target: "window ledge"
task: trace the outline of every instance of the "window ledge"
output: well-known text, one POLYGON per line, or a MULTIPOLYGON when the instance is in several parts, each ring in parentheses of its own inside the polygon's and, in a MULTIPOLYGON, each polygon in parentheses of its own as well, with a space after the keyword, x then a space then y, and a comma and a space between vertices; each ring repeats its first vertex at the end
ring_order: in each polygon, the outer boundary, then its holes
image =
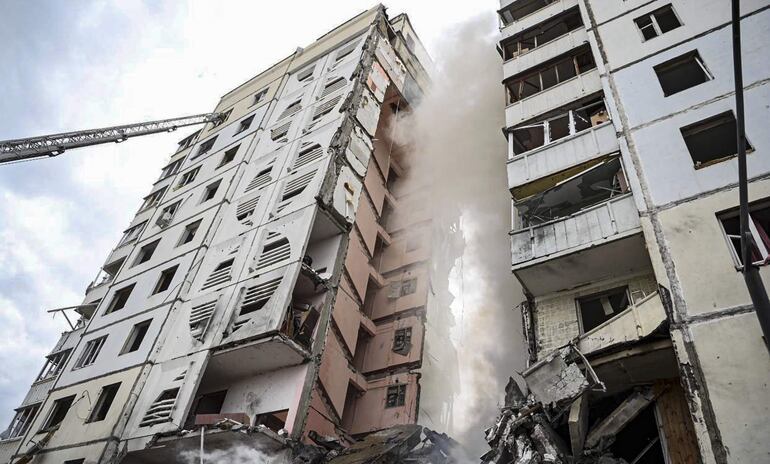
POLYGON ((532 156, 540 152, 558 145, 572 140, 596 130, 612 123, 612 120, 607 120, 595 126, 583 130, 549 143, 532 149, 517 155, 507 160, 507 163, 518 161, 530 156, 532 156))

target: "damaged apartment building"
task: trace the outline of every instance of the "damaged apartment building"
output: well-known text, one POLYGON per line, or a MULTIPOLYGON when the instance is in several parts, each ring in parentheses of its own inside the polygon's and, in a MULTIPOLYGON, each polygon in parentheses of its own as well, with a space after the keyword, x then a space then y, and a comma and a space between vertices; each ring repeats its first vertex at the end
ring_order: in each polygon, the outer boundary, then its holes
POLYGON ((432 240, 436 229, 451 230, 452 218, 435 221, 419 199, 422 192, 404 183, 411 154, 391 137, 399 114, 417 102, 427 83, 430 61, 405 14, 390 18, 381 4, 357 16, 223 96, 215 111, 224 117, 181 141, 78 308, 79 320, 56 347, 0 442, 1 462, 70 464, 180 462, 185 451, 225 449, 238 445, 267 450, 281 441, 352 443, 371 432, 421 422, 440 429, 451 423, 453 394, 447 386, 456 379, 456 358, 447 338, 451 297, 444 277, 432 280, 434 256, 447 257, 446 243, 432 240))
MULTIPOLYGON (((512 269, 528 295, 522 309, 531 363, 519 383, 509 383, 507 403, 498 421, 486 434, 492 448, 485 462, 720 463, 770 463, 769 386, 770 359, 740 271, 738 236, 737 154, 730 2, 673 0, 502 0, 499 12, 506 102, 507 171, 513 203, 512 269)), ((770 209, 770 137, 766 129, 770 92, 766 45, 770 35, 770 12, 766 1, 743 0, 741 7, 751 220, 756 265, 768 264, 770 209)), ((759 271, 768 283, 767 267, 759 271)))

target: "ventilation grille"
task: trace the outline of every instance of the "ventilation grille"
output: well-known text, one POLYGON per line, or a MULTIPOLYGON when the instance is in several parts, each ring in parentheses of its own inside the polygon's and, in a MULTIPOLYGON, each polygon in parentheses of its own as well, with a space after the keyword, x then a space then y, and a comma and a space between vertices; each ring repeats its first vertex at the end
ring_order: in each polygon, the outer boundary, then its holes
POLYGON ((192 307, 189 319, 190 332, 193 337, 199 340, 202 338, 207 328, 216 306, 217 300, 208 302, 192 307))
POLYGON ((205 290, 229 281, 231 279, 230 274, 234 262, 234 258, 232 258, 219 264, 209 276, 202 286, 201 290, 205 290))
POLYGON ((278 233, 268 234, 267 240, 270 242, 265 245, 259 258, 256 269, 257 271, 285 260, 289 259, 291 251, 289 240, 285 237, 280 238, 277 240, 270 241, 270 240, 277 237, 278 233))
POLYGON ((179 392, 178 388, 164 391, 152 404, 148 409, 139 425, 141 427, 150 426, 171 421, 174 406, 179 392))
POLYGON ((179 375, 173 379, 173 382, 183 381, 186 375, 187 371, 186 370, 182 372, 179 375))
POLYGON ((278 119, 281 120, 296 113, 302 109, 301 102, 302 101, 296 101, 288 106, 281 114, 278 119))
POLYGON ((274 294, 281 283, 281 277, 247 288, 242 302, 240 308, 238 317, 233 325, 233 331, 237 330, 245 324, 249 319, 248 315, 263 308, 274 294))
POLYGON ((271 130, 271 140, 279 142, 285 142, 287 141, 286 137, 288 133, 290 127, 293 121, 290 120, 276 127, 271 130))
POLYGON ((240 202, 236 210, 236 219, 242 222, 246 220, 251 216, 252 216, 261 197, 258 195, 251 199, 240 202))
POLYGON ((317 120, 329 113, 330 113, 341 99, 343 95, 339 95, 323 103, 316 107, 314 111, 312 120, 317 120))
POLYGON ((286 184, 284 190, 281 200, 275 212, 279 213, 291 203, 292 199, 301 193, 312 180, 315 173, 315 171, 311 171, 303 175, 297 177, 286 184))
POLYGON ((321 100, 332 94, 342 89, 347 86, 347 80, 343 77, 334 80, 326 84, 320 97, 321 100))
POLYGON ((312 144, 306 143, 306 145, 300 150, 296 159, 293 166, 293 170, 296 170, 309 164, 323 157, 323 148, 318 144, 312 144))
POLYGON ((254 189, 260 189, 270 183, 271 179, 272 181, 271 175, 272 167, 272 161, 269 166, 258 173, 246 187, 245 192, 248 192, 254 189))

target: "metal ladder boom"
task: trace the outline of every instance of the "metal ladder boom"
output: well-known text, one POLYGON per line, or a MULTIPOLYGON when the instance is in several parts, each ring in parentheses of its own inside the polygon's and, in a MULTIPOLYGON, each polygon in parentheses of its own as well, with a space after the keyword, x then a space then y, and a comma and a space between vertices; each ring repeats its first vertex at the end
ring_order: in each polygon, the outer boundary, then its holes
POLYGON ((113 142, 119 143, 131 137, 139 136, 163 132, 170 132, 182 127, 218 121, 222 118, 221 113, 207 113, 198 115, 110 127, 70 132, 12 140, 0 141, 0 164, 58 155, 69 149, 113 142))

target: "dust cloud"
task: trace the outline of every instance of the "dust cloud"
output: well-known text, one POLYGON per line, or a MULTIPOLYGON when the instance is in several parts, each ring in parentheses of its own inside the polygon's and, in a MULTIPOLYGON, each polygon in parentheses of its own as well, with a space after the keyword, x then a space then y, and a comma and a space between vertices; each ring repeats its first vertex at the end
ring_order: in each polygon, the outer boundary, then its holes
POLYGON ((452 263, 450 287, 456 298, 452 305, 455 323, 450 336, 457 351, 460 387, 454 402, 452 423, 448 431, 471 452, 480 453, 489 449, 483 439, 483 430, 493 422, 498 413, 508 376, 524 367, 526 350, 523 342, 520 313, 517 307, 524 299, 520 286, 510 272, 510 195, 507 190, 506 169, 506 142, 501 130, 504 125, 504 92, 501 84, 502 61, 496 50, 497 25, 493 15, 484 15, 469 20, 453 29, 434 53, 434 59, 437 64, 432 86, 411 112, 400 117, 394 137, 410 149, 408 176, 416 182, 427 177, 432 186, 427 205, 435 218, 460 213, 460 227, 464 242, 461 258, 452 263))
POLYGON ((267 454, 258 449, 247 446, 240 445, 225 449, 204 451, 202 459, 199 450, 191 450, 180 453, 181 461, 187 464, 285 464, 289 462, 284 453, 275 453, 267 454))

